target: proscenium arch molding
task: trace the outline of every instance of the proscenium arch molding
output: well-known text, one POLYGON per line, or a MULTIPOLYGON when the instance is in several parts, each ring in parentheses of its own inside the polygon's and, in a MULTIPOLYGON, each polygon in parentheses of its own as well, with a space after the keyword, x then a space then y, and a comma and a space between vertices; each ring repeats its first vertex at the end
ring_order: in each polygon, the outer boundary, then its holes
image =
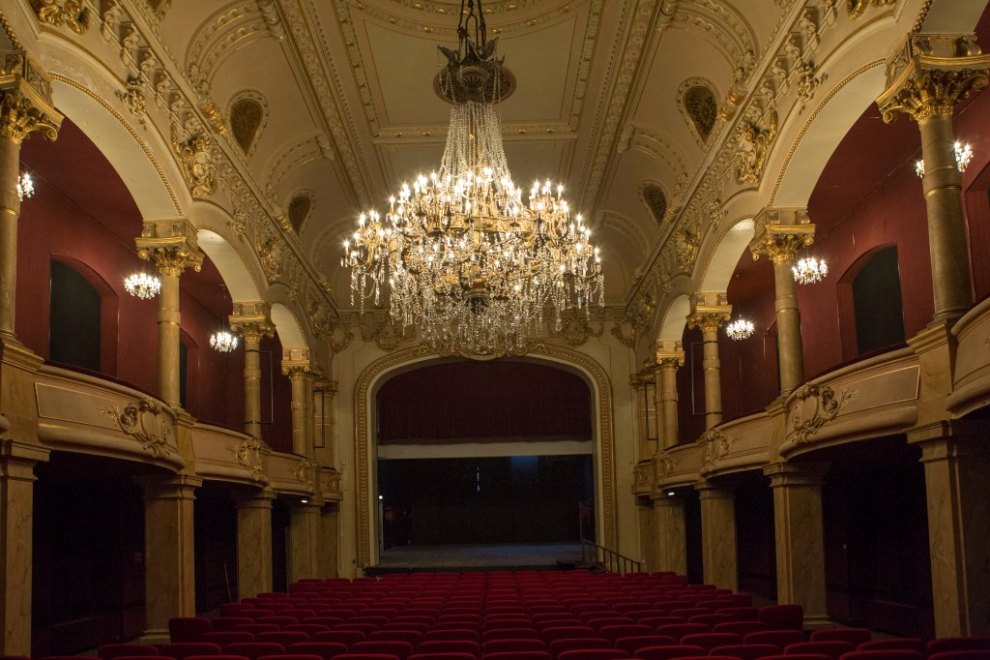
MULTIPOLYGON (((552 344, 541 343, 535 345, 524 357, 576 369, 586 381, 593 394, 593 437, 596 490, 596 504, 599 513, 596 517, 598 536, 606 547, 614 548, 617 540, 616 519, 615 442, 612 385, 607 373, 599 363, 585 354, 552 344)), ((372 541, 372 498, 376 495, 372 492, 371 471, 373 433, 370 425, 373 395, 377 386, 387 374, 440 357, 425 345, 415 347, 389 354, 372 363, 359 376, 354 387, 354 434, 356 461, 356 484, 357 548, 356 556, 359 569, 370 566, 373 554, 372 541)))

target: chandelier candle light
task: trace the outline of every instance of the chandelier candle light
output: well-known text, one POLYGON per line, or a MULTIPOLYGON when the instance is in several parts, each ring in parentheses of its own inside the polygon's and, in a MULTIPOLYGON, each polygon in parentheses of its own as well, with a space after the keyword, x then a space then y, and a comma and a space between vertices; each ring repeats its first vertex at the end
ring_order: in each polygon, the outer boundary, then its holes
POLYGON ((230 353, 237 349, 238 345, 238 339, 236 335, 229 331, 216 331, 210 338, 209 342, 211 347, 215 350, 222 353, 230 353))
POLYGON ((155 297, 160 293, 161 287, 161 281, 157 276, 151 275, 145 272, 137 272, 131 274, 125 278, 124 283, 125 290, 131 295, 143 300, 151 299, 155 297))
MULTIPOLYGON (((954 144, 954 152, 957 165, 960 172, 965 172, 973 157, 973 151, 970 145, 956 141, 954 144)), ((915 172, 920 177, 924 177, 925 173, 925 168, 924 161, 920 159, 915 162, 915 172)))
POLYGON ((17 184, 17 190, 19 201, 33 197, 35 190, 33 179, 29 172, 24 172, 18 177, 17 184))
POLYGON ((815 257, 803 257, 796 262, 792 269, 793 277, 798 284, 811 284, 819 282, 827 276, 828 272, 828 266, 824 259, 820 259, 815 257))
POLYGON ((567 314, 587 314, 591 305, 604 306, 601 258, 581 215, 572 215, 561 186, 535 181, 527 196, 512 182, 504 151, 500 123, 494 104, 514 91, 514 77, 495 56, 497 40, 488 42, 481 1, 462 0, 458 51, 440 47, 448 62, 433 81, 436 93, 452 104, 445 148, 439 170, 404 183, 384 214, 372 210, 359 216, 356 232, 345 242, 342 265, 351 268, 351 301, 359 303, 362 313, 367 302, 377 305, 385 300, 392 321, 404 329, 416 326, 425 342, 440 354, 459 354, 481 359, 526 352, 532 339, 545 333, 547 321, 559 332, 567 314))
POLYGON ((755 331, 755 326, 751 321, 742 318, 738 318, 725 325, 725 333, 730 339, 738 341, 746 339, 753 335, 755 331))

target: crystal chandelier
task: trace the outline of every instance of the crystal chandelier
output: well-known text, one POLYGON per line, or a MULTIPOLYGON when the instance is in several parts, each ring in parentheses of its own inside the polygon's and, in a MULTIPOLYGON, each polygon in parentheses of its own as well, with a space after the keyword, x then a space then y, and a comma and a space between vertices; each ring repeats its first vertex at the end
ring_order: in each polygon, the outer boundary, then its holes
POLYGON ((209 342, 211 347, 215 350, 222 353, 229 353, 235 351, 238 345, 238 340, 237 336, 229 331, 216 331, 210 338, 209 342))
POLYGON ((160 293, 161 287, 161 281, 157 276, 151 275, 145 272, 136 272, 126 277, 124 281, 124 286, 127 293, 140 299, 145 300, 151 299, 155 297, 160 293))
POLYGON ((35 189, 32 176, 27 172, 23 172, 18 178, 16 187, 19 201, 30 198, 34 195, 35 189))
POLYGON ((794 280, 800 285, 811 284, 819 282, 827 276, 828 272, 828 266, 824 259, 820 259, 815 257, 803 257, 798 260, 792 268, 794 280))
POLYGON ((604 306, 601 259, 581 215, 573 215, 562 195, 563 188, 547 181, 534 183, 527 196, 512 181, 504 153, 501 128, 494 104, 514 91, 514 77, 495 56, 497 40, 488 42, 481 1, 462 0, 458 51, 440 47, 448 62, 433 81, 436 93, 452 104, 445 148, 439 170, 402 185, 384 215, 374 210, 360 215, 356 231, 344 244, 343 266, 351 268, 351 300, 363 310, 367 301, 380 304, 385 298, 390 318, 404 330, 416 325, 424 341, 440 354, 487 358, 526 352, 532 339, 544 333, 548 322, 559 332, 563 318, 571 314, 588 314, 590 305, 604 306))
POLYGON ((755 326, 751 321, 742 318, 738 318, 725 325, 725 333, 730 339, 738 341, 746 339, 753 335, 755 331, 755 326))
MULTIPOLYGON (((954 151, 956 163, 960 172, 964 172, 970 163, 974 155, 971 146, 967 143, 962 143, 957 140, 954 144, 954 151)), ((924 177, 925 171, 925 165, 923 160, 920 159, 915 162, 915 172, 920 177, 924 177)))

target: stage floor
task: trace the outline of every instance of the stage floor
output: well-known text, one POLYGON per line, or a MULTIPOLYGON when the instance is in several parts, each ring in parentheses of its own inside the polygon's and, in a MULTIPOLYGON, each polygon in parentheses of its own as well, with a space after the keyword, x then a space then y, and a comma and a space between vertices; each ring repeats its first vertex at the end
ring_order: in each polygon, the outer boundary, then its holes
POLYGON ((381 553, 379 568, 390 569, 415 569, 514 568, 555 567, 558 561, 572 562, 581 561, 581 545, 577 543, 556 543, 548 544, 444 545, 432 546, 420 545, 394 546, 381 553))

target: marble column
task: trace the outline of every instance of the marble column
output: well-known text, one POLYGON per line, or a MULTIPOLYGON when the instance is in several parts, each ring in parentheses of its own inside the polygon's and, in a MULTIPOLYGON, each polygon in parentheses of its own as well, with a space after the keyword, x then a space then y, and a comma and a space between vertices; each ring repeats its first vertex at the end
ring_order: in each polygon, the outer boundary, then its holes
POLYGON ((956 103, 970 94, 987 86, 990 56, 981 53, 974 34, 954 35, 912 33, 887 64, 887 88, 877 101, 884 120, 889 122, 902 113, 919 123, 924 167, 923 186, 926 201, 935 308, 932 326, 953 321, 962 315, 974 302, 969 266, 969 254, 961 188, 962 176, 955 157, 952 119, 956 103))
POLYGON ((238 598, 254 597, 259 593, 272 591, 273 581, 272 528, 272 509, 274 494, 271 490, 266 489, 237 500, 238 598))
POLYGON ((3 632, 0 642, 0 655, 18 655, 29 656, 31 652, 32 612, 33 524, 34 469, 37 464, 48 460, 49 450, 38 445, 0 438, 0 620, 3 632))
POLYGON ((656 349, 656 362, 658 366, 656 373, 658 401, 658 417, 659 439, 658 445, 664 449, 670 449, 678 444, 678 409, 677 372, 678 368, 684 365, 685 355, 679 340, 662 340, 657 342, 656 349))
POLYGON ((194 510, 195 490, 202 485, 202 479, 185 475, 175 475, 164 477, 146 477, 138 480, 144 491, 145 513, 145 536, 146 630, 142 639, 147 642, 165 642, 169 640, 168 621, 172 617, 192 616, 196 615, 194 532, 194 510))
POLYGON ((270 319, 270 308, 267 303, 259 301, 234 303, 234 312, 228 317, 231 329, 240 333, 244 341, 244 397, 245 433, 257 439, 262 440, 261 421, 261 384, 260 345, 262 337, 273 337, 274 329, 270 319))
POLYGON ((197 271, 202 267, 203 255, 197 245, 197 230, 187 219, 148 220, 144 222, 141 236, 135 239, 138 256, 155 264, 160 276, 162 286, 158 299, 158 394, 166 403, 175 408, 180 407, 180 277, 183 271, 190 267, 197 271))
POLYGON ((298 503, 293 506, 290 513, 289 550, 289 577, 290 583, 306 578, 314 578, 319 576, 318 553, 320 549, 320 542, 321 506, 308 499, 305 503, 298 503))
POLYGON ((15 330, 17 268, 17 229, 20 207, 18 183, 21 174, 19 156, 23 141, 36 131, 51 141, 56 139, 63 117, 53 106, 45 75, 22 52, 0 51, 5 61, 5 72, 0 78, 0 342, 14 340, 15 330))
POLYGON ((749 247, 755 259, 764 254, 771 259, 774 270, 774 287, 777 328, 778 360, 782 395, 786 396, 804 381, 803 356, 800 316, 792 268, 798 251, 813 241, 815 226, 810 222, 806 209, 765 209, 757 216, 755 235, 749 247))
POLYGON ((309 433, 312 426, 311 395, 308 391, 307 384, 311 373, 308 349, 288 349, 283 351, 283 355, 281 367, 283 375, 289 378, 291 386, 291 418, 293 454, 313 458, 313 444, 312 437, 309 433))
POLYGON ((712 429, 722 421, 720 371, 718 343, 718 330, 731 316, 731 306, 727 304, 725 292, 698 292, 692 298, 691 313, 688 317, 689 327, 701 329, 703 340, 703 360, 706 430, 712 429))
POLYGON ((680 496, 670 496, 663 493, 654 498, 654 510, 656 518, 657 536, 659 549, 657 571, 672 571, 680 575, 687 575, 687 547, 684 502, 680 496))
POLYGON ((777 601, 782 604, 797 604, 803 606, 806 628, 822 627, 829 624, 826 605, 825 563, 822 503, 822 485, 827 466, 819 463, 774 463, 764 467, 764 474, 769 477, 773 492, 777 583, 777 601))
POLYGON ((702 537, 703 573, 705 583, 736 591, 738 587, 738 569, 734 498, 733 489, 718 486, 704 479, 694 485, 699 494, 700 502, 702 537))
POLYGON ((317 559, 317 576, 324 579, 338 576, 338 523, 339 509, 337 503, 325 505, 320 515, 319 528, 319 549, 317 559))
POLYGON ((987 444, 988 427, 975 422, 954 421, 933 424, 908 432, 908 440, 922 449, 922 461, 924 465, 936 636, 941 637, 973 636, 990 637, 990 548, 990 449, 987 444))

